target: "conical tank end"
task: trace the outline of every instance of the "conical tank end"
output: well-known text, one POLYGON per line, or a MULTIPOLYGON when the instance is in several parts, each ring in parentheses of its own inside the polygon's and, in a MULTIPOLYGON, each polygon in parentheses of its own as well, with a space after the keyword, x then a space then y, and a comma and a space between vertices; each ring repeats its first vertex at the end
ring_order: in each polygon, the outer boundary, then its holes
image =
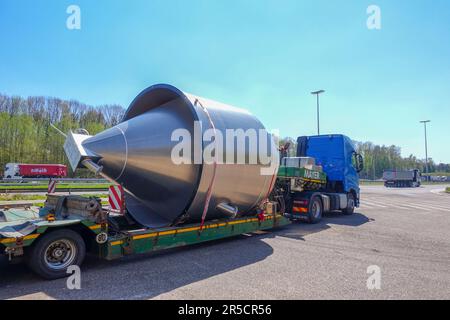
MULTIPOLYGON (((196 193, 200 179, 202 165, 194 163, 192 157, 185 163, 180 164, 172 158, 172 152, 180 140, 171 138, 176 130, 185 130, 193 136, 195 114, 187 100, 182 97, 173 96, 170 100, 161 105, 153 105, 151 99, 144 95, 130 106, 130 110, 134 110, 137 105, 140 112, 133 111, 132 115, 118 125, 84 141, 83 147, 102 159, 97 163, 103 167, 102 175, 122 185, 129 194, 127 208, 132 217, 141 224, 147 227, 158 227, 171 224, 187 211, 196 193)), ((167 90, 164 100, 155 99, 158 103, 167 99, 167 90)), ((150 95, 155 98, 155 92, 150 95)))
MULTIPOLYGON (((145 90, 133 101, 120 124, 84 141, 83 147, 101 158, 99 164, 103 166, 103 175, 122 185, 129 194, 127 208, 131 216, 141 225, 151 228, 174 224, 180 221, 199 222, 203 217, 203 212, 207 209, 207 219, 216 219, 238 215, 252 214, 256 208, 272 190, 276 169, 268 175, 262 174, 263 164, 258 162, 254 163, 220 163, 214 164, 203 162, 197 165, 193 158, 199 155, 193 143, 197 141, 194 127, 197 120, 200 124, 200 154, 209 142, 203 140, 203 134, 209 128, 227 138, 227 130, 255 133, 257 140, 254 145, 259 146, 261 141, 267 140, 269 148, 276 150, 272 139, 259 121, 248 112, 203 98, 185 94, 170 85, 156 85, 145 90), (187 134, 191 139, 189 143, 191 150, 190 155, 178 155, 178 161, 183 157, 184 163, 175 162, 172 153, 184 138, 178 129, 187 134), (262 136, 258 138, 260 130, 264 131, 262 136)), ((232 139, 231 147, 223 151, 224 159, 235 158, 240 155, 250 159, 250 155, 259 156, 258 148, 251 149, 246 142, 244 150, 235 150, 238 143, 232 139)))
POLYGON ((116 126, 100 133, 97 135, 84 141, 82 145, 87 150, 97 155, 100 159, 98 163, 103 167, 102 173, 110 179, 115 181, 119 180, 125 169, 127 160, 127 142, 124 133, 120 127, 116 126))

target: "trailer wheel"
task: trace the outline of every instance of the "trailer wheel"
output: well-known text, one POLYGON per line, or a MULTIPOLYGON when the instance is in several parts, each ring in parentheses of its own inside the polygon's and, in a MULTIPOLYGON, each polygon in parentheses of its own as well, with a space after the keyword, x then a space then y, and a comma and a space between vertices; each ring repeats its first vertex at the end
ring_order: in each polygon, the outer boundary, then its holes
POLYGON ((348 193, 347 203, 347 207, 346 208, 342 210, 342 213, 346 215, 351 215, 354 213, 355 207, 355 198, 353 193, 348 193))
POLYGON ((30 248, 32 250, 27 253, 27 263, 30 269, 43 278, 51 280, 61 278, 68 276, 67 271, 68 267, 72 265, 80 266, 85 258, 86 249, 84 240, 79 234, 69 229, 61 229, 49 233, 36 240, 38 241, 30 248))
POLYGON ((323 208, 322 202, 319 196, 313 196, 315 197, 311 198, 308 210, 308 223, 313 224, 320 222, 322 218, 323 208))

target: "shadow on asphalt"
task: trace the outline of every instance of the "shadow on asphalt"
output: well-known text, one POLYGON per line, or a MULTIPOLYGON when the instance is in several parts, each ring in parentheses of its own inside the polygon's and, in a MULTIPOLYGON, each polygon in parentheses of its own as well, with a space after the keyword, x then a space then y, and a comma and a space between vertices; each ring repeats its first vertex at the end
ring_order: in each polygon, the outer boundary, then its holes
POLYGON ((343 215, 341 212, 325 213, 322 220, 316 224, 309 224, 302 222, 296 222, 284 228, 278 230, 275 234, 277 236, 285 237, 293 239, 305 241, 304 237, 308 235, 320 232, 329 229, 333 225, 338 225, 356 227, 360 226, 366 223, 374 221, 374 219, 369 218, 363 214, 355 212, 353 215, 349 216, 343 215))
MULTIPOLYGON (((267 232, 261 232, 250 235, 242 235, 226 239, 153 253, 126 257, 119 260, 111 261, 100 260, 95 257, 88 257, 82 267, 82 290, 68 290, 66 286, 66 278, 53 281, 46 281, 31 273, 24 264, 0 266, 0 299, 7 299, 24 296, 32 299, 36 295, 58 299, 148 299, 179 288, 262 261, 273 254, 273 248, 263 240, 275 237, 285 237, 304 241, 304 236, 329 229, 331 225, 344 225, 357 227, 372 220, 363 215, 358 213, 348 217, 338 213, 325 215, 323 220, 317 224, 311 225, 303 223, 296 223, 267 232)), ((186 299, 192 298, 186 291, 186 299)))
POLYGON ((241 235, 232 238, 147 254, 126 257, 119 260, 111 261, 100 260, 94 257, 88 257, 82 267, 82 290, 67 290, 65 278, 52 281, 46 281, 31 273, 24 264, 10 265, 0 268, 0 299, 9 299, 23 296, 36 295, 59 299, 148 299, 184 286, 194 283, 256 263, 265 259, 273 253, 273 248, 264 242, 260 235, 241 235))
POLYGON ((331 213, 324 214, 324 218, 323 222, 330 224, 348 226, 357 227, 362 225, 366 223, 375 221, 375 219, 369 218, 365 215, 361 213, 356 212, 352 215, 348 216, 343 214, 339 212, 335 212, 331 213))

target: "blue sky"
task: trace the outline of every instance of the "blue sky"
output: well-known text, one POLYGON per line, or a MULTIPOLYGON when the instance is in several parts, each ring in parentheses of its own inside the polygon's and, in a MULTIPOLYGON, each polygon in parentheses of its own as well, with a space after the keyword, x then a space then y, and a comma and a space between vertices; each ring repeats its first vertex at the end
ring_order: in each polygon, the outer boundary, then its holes
POLYGON ((356 140, 401 145, 404 157, 412 153, 424 159, 423 129, 418 120, 430 119, 429 136, 429 154, 435 161, 450 162, 450 2, 446 0, 421 1, 341 0, 314 1, 286 0, 148 0, 108 1, 102 0, 38 1, 0 0, 0 93, 14 95, 42 95, 76 99, 89 104, 119 103, 126 107, 141 90, 155 83, 169 83, 189 92, 249 109, 269 128, 279 129, 284 137, 316 134, 315 99, 309 94, 312 90, 325 89, 326 93, 321 98, 321 133, 344 133, 356 140), (373 3, 381 8, 382 30, 368 30, 366 9, 373 3), (77 4, 81 10, 81 30, 66 29, 67 6, 77 4))

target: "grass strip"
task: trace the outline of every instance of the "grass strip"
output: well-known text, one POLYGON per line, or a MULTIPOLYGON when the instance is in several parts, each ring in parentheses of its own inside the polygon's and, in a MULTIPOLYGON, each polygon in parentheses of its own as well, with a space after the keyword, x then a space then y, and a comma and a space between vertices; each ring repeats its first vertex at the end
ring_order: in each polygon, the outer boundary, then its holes
MULTIPOLYGON (((18 201, 25 200, 23 201, 36 200, 46 200, 47 196, 45 195, 37 195, 17 194, 8 194, 4 195, 0 195, 0 201, 18 201)), ((106 198, 108 197, 108 194, 83 194, 82 197, 87 197, 87 198, 95 196, 95 197, 106 198)))
MULTIPOLYGON (((61 189, 69 189, 73 190, 80 189, 108 189, 110 185, 109 183, 97 184, 91 183, 93 184, 70 183, 62 183, 56 185, 56 190, 61 189)), ((39 184, 29 185, 25 184, 15 185, 0 185, 0 191, 3 190, 46 190, 49 186, 46 184, 39 184)))

